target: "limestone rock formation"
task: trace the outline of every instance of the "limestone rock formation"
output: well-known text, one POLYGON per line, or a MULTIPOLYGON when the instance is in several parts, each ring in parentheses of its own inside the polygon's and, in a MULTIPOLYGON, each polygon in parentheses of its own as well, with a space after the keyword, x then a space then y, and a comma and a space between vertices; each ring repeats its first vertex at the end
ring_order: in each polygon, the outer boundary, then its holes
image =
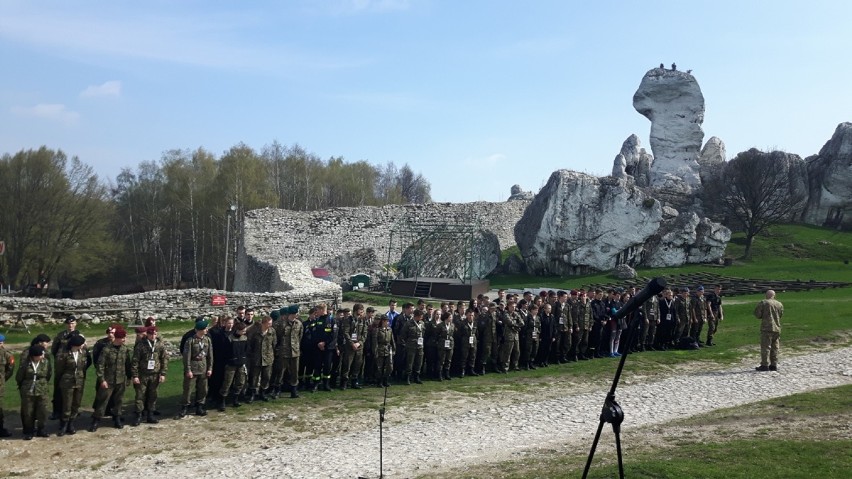
POLYGON ((511 187, 509 201, 518 200, 530 200, 534 197, 534 193, 529 191, 525 191, 518 185, 516 184, 511 187))
POLYGON ((647 187, 651 185, 651 166, 653 162, 653 156, 641 147, 641 143, 637 135, 632 134, 625 140, 620 151, 615 160, 613 170, 613 176, 620 177, 616 172, 617 169, 622 172, 633 177, 636 185, 642 187, 647 187))
POLYGON ((651 185, 655 187, 687 194, 700 187, 700 181, 698 160, 704 134, 701 125, 704 119, 704 99, 696 79, 690 73, 654 68, 645 74, 633 98, 634 108, 651 121, 650 143, 654 158, 651 168, 651 185))
POLYGON ((806 159, 809 188, 808 202, 802 217, 803 221, 810 224, 848 229, 852 228, 852 123, 846 122, 839 124, 830 140, 823 146, 818 155, 806 159))
POLYGON ((681 213, 672 221, 664 222, 661 228, 648 243, 648 254, 644 265, 654 267, 667 267, 678 266, 689 263, 706 263, 717 262, 722 258, 732 232, 726 227, 712 222, 707 218, 701 219, 694 213, 681 213))
POLYGON ((637 274, 634 268, 626 264, 622 264, 615 267, 613 271, 613 275, 618 279, 627 280, 636 278, 637 274))
POLYGON ((702 149, 698 160, 699 170, 699 174, 702 184, 706 184, 716 178, 722 173, 726 159, 726 149, 723 141, 717 137, 713 136, 707 141, 702 149))
POLYGON ((571 275, 612 269, 619 264, 640 264, 644 241, 657 231, 662 217, 662 205, 649 197, 630 180, 607 177, 600 178, 567 170, 560 170, 553 173, 547 183, 537 195, 515 227, 515 237, 529 273, 546 275, 571 275))
POLYGON ((548 182, 536 196, 515 228, 516 239, 529 274, 545 275, 572 275, 611 270, 619 265, 638 266, 677 266, 688 263, 708 263, 721 261, 731 233, 729 229, 691 212, 683 213, 662 204, 635 184, 632 177, 621 178, 607 177, 599 178, 567 170, 553 172, 548 182))

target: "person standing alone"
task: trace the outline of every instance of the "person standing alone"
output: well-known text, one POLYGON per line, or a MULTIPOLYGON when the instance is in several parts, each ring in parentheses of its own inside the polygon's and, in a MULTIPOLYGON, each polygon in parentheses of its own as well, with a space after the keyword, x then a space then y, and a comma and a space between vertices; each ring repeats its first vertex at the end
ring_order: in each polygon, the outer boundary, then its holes
POLYGON ((781 319, 783 315, 783 305, 775 299, 775 291, 769 289, 765 295, 765 299, 760 302, 755 308, 754 315, 761 320, 761 365, 755 368, 759 371, 777 371, 777 361, 780 344, 781 319))

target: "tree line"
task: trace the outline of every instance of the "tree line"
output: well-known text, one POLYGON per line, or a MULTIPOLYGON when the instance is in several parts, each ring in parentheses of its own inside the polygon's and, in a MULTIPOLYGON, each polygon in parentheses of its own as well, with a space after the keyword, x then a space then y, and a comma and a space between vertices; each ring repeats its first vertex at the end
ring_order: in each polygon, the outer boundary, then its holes
POLYGON ((5 241, 5 252, 0 258, 0 283, 20 288, 46 277, 50 289, 82 288, 98 294, 124 293, 137 288, 221 287, 226 270, 231 283, 242 215, 247 210, 268 207, 302 211, 349 206, 374 206, 431 202, 429 181, 406 164, 398 168, 392 161, 379 167, 366 161, 347 162, 340 156, 325 160, 297 145, 287 146, 274 142, 258 151, 240 142, 218 157, 204 148, 167 150, 158 161, 144 161, 135 168, 124 168, 115 180, 99 178, 81 159, 44 147, 0 156, 0 241, 5 241))

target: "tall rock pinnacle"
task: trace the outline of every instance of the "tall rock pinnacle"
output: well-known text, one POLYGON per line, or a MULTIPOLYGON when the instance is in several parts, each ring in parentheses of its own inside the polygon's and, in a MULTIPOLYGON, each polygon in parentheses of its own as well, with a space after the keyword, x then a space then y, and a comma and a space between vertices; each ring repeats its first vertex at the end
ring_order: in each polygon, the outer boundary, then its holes
POLYGON ((659 68, 653 68, 645 74, 633 98, 633 105, 636 110, 651 121, 650 144, 654 158, 651 168, 651 186, 674 192, 689 193, 701 186, 698 161, 704 135, 701 125, 704 118, 704 99, 698 83, 690 73, 659 68))

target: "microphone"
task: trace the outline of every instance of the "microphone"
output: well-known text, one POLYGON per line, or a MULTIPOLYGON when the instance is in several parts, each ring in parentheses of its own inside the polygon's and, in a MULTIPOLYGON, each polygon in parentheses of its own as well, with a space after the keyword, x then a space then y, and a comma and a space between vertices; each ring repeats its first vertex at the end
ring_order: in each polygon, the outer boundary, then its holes
POLYGON ((612 316, 612 320, 617 320, 631 313, 639 308, 639 307, 653 296, 658 294, 666 287, 667 283, 665 279, 661 277, 657 277, 650 281, 646 286, 633 297, 619 310, 612 316))

